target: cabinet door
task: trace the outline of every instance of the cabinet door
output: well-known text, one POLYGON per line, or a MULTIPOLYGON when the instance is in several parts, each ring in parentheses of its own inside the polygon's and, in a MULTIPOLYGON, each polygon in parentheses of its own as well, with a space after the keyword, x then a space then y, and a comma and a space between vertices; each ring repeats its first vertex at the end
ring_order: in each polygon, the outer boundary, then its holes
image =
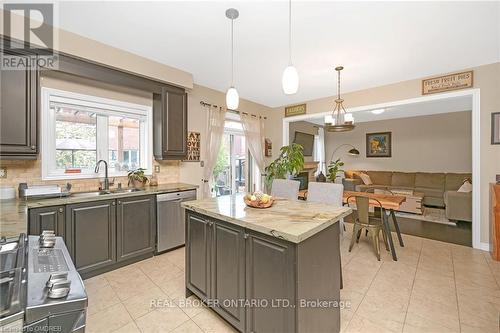
POLYGON ((74 263, 78 271, 83 274, 111 265, 116 262, 116 209, 114 200, 105 200, 100 201, 69 205, 67 206, 66 227, 66 242, 74 263))
POLYGON ((295 304, 295 253, 293 244, 260 234, 250 233, 247 239, 246 248, 246 300, 267 300, 267 306, 247 308, 247 324, 246 331, 255 333, 268 332, 295 332, 295 322, 294 309, 290 306, 295 304), (290 304, 278 304, 279 300, 284 300, 290 304))
POLYGON ((179 160, 185 158, 187 154, 187 95, 184 90, 173 87, 162 87, 162 94, 153 94, 153 112, 154 118, 153 131, 154 155, 156 159, 173 159, 179 160))
POLYGON ((122 261, 137 256, 153 252, 155 244, 155 224, 156 220, 155 207, 155 198, 152 196, 141 196, 139 197, 130 197, 117 200, 117 260, 122 261))
POLYGON ((36 208, 29 210, 28 231, 28 235, 40 235, 42 231, 47 230, 52 230, 59 236, 65 236, 64 229, 65 231, 65 206, 54 206, 50 207, 36 208))
POLYGON ((187 153, 187 101, 186 92, 166 91, 164 95, 164 106, 163 139, 163 155, 174 157, 176 156, 185 157, 187 153))
POLYGON ((196 295, 202 299, 206 299, 209 297, 210 281, 210 240, 211 236, 210 229, 210 222, 204 218, 190 214, 186 214, 186 274, 186 284, 196 295))
MULTIPOLYGON (((37 93, 38 73, 36 69, 32 68, 24 70, 12 70, 0 69, 0 156, 5 159, 10 158, 15 159, 20 158, 31 159, 35 159, 37 154, 37 93)), ((29 63, 31 58, 36 56, 27 54, 8 51, 4 50, 3 53, 6 57, 19 57, 25 62, 29 63)))
POLYGON ((245 298, 245 233, 243 228, 216 221, 213 231, 211 276, 212 278, 210 298, 218 301, 214 309, 224 318, 241 331, 244 331, 245 323, 245 311, 244 304, 238 303, 245 298))

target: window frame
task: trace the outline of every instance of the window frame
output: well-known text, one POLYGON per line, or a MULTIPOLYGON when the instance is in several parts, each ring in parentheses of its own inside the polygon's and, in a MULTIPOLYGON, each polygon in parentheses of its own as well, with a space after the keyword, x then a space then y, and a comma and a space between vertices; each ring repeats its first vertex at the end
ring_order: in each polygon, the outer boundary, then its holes
MULTIPOLYGON (((101 114, 96 119, 96 155, 97 160, 103 159, 109 163, 109 144, 108 119, 102 116, 128 116, 138 118, 145 118, 145 121, 140 121, 140 149, 139 160, 143 162, 140 166, 146 169, 145 174, 152 175, 153 155, 153 118, 151 106, 137 104, 95 96, 77 93, 46 87, 41 87, 41 147, 42 169, 42 180, 85 179, 100 178, 104 176, 104 168, 100 168, 100 173, 88 172, 64 174, 55 168, 56 147, 55 128, 56 124, 55 113, 49 109, 52 102, 73 105, 77 105, 85 109, 92 110, 101 114)), ((110 170, 109 176, 114 177, 126 176, 128 172, 110 170)))

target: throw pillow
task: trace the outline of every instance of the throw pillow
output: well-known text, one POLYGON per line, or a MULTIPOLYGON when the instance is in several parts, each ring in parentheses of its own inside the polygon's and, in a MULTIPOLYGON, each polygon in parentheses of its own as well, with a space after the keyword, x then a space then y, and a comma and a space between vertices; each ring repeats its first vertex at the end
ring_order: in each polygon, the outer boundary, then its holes
POLYGON ((359 176, 362 180, 365 185, 371 185, 374 183, 371 180, 370 176, 369 175, 364 173, 360 173, 359 176))
POLYGON ((472 192, 472 185, 469 181, 465 181, 462 185, 458 190, 457 192, 461 192, 466 193, 472 192))

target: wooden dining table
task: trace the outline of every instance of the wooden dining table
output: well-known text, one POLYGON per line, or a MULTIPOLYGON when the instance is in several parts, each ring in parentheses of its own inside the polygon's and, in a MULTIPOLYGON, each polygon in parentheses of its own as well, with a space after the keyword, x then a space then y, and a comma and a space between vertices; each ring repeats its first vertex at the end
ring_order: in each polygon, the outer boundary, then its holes
POLYGON ((395 211, 399 209, 402 203, 406 201, 406 197, 402 196, 387 194, 362 192, 344 191, 343 196, 343 203, 345 204, 351 203, 355 203, 355 196, 359 196, 368 197, 370 207, 381 207, 381 214, 382 220, 389 244, 393 260, 397 262, 397 257, 390 229, 389 220, 389 216, 391 216, 398 239, 401 247, 404 247, 404 243, 400 231, 398 223, 396 218, 395 211))

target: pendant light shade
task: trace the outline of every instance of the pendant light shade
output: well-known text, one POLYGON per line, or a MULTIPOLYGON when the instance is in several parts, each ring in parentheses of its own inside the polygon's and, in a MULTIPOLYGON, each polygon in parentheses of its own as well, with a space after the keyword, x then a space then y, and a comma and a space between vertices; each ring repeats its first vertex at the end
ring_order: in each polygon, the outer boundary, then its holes
POLYGON ((282 87, 285 94, 289 95, 294 94, 298 91, 299 83, 299 77, 297 69, 293 66, 292 61, 292 42, 291 19, 291 0, 289 0, 289 59, 289 64, 283 72, 282 79, 282 87))
POLYGON ((227 109, 234 110, 238 109, 239 103, 239 95, 237 90, 234 86, 234 27, 234 21, 239 15, 238 9, 230 8, 226 10, 226 17, 231 20, 231 84, 230 88, 226 91, 226 105, 227 109))
POLYGON ((237 89, 233 87, 231 87, 227 90, 226 97, 226 107, 229 109, 234 110, 238 109, 239 103, 239 95, 237 89))
POLYGON ((298 73, 296 69, 293 65, 288 65, 290 66, 286 67, 283 73, 282 78, 282 87, 285 94, 294 94, 298 91, 299 83, 299 78, 298 73))

